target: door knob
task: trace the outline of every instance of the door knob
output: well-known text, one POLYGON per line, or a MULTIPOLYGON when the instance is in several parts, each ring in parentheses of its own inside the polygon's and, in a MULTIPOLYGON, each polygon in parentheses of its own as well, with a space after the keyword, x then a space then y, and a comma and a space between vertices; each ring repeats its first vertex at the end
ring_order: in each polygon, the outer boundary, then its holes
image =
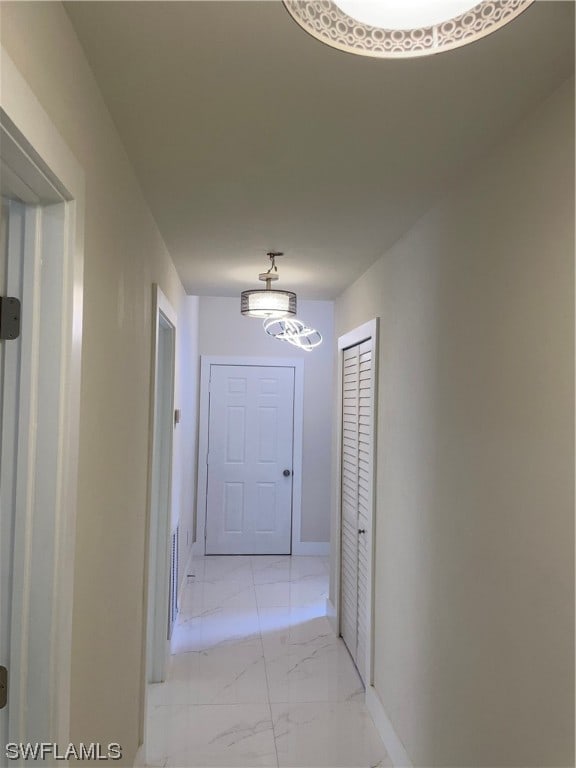
POLYGON ((366 532, 366 530, 364 529, 358 529, 358 534, 365 534, 366 532))
POLYGON ((289 477, 292 473, 291 470, 287 469, 286 468, 283 472, 283 474, 285 477, 289 477))

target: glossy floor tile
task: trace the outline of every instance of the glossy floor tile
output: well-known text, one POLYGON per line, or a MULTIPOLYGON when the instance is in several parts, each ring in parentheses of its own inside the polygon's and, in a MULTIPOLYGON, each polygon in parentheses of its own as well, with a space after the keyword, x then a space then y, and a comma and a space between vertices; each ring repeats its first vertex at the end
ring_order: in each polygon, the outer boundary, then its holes
POLYGON ((233 767, 277 766, 274 735, 269 705, 265 704, 256 705, 237 704, 233 705, 201 705, 197 706, 171 705, 156 708, 149 724, 153 747, 149 751, 151 760, 165 759, 164 765, 179 768, 186 766, 226 766, 233 767))
POLYGON ((150 686, 149 699, 152 705, 182 704, 187 705, 218 704, 268 703, 268 689, 262 641, 258 638, 234 643, 233 650, 226 644, 201 652, 181 653, 172 657, 167 682, 161 685, 150 686))
POLYGON ((172 642, 172 652, 166 682, 148 688, 147 757, 149 766, 209 768, 213 766, 288 768, 332 766, 336 768, 372 768, 392 765, 363 702, 365 690, 342 640, 334 635, 325 614, 329 567, 327 557, 256 556, 252 557, 207 557, 194 560, 191 574, 180 601, 180 611, 172 642))
POLYGON ((272 710, 275 740, 279 767, 306 768, 310 766, 329 766, 333 768, 374 768, 392 765, 377 733, 374 725, 363 704, 356 702, 339 703, 316 703, 272 704, 272 710))

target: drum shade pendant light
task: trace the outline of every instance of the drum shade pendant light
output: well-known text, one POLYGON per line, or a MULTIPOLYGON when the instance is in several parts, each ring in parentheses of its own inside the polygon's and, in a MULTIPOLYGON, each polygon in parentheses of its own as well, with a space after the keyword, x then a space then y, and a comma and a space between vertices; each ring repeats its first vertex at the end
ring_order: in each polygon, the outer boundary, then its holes
POLYGON ((383 58, 405 58, 429 55, 463 46, 490 34, 511 21, 530 6, 535 0, 424 0, 284 0, 284 5, 297 23, 307 32, 329 46, 354 54, 383 58))
POLYGON ((266 289, 256 289, 243 291, 241 295, 241 315, 258 318, 282 318, 294 316, 296 312, 296 305, 297 299, 296 294, 290 291, 278 290, 271 287, 272 281, 278 280, 278 272, 275 261, 277 257, 282 256, 282 252, 267 252, 271 262, 269 270, 260 274, 258 278, 266 283, 266 289))

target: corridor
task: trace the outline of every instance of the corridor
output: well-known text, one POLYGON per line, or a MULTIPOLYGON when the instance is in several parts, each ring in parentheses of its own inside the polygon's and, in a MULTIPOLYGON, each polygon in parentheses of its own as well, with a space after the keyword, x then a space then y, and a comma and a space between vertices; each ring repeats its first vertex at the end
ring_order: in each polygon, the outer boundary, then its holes
POLYGON ((363 685, 341 639, 335 636, 324 613, 328 585, 328 558, 317 557, 256 556, 252 557, 209 557, 195 559, 181 599, 179 618, 172 637, 172 653, 166 682, 149 687, 148 730, 148 764, 156 766, 232 766, 262 766, 374 768, 392 765, 366 709, 363 685))

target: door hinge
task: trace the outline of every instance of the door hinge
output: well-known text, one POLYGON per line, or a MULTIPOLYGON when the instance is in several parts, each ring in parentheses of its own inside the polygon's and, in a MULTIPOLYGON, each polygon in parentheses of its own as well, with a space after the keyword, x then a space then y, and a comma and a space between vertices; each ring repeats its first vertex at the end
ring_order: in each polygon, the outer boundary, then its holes
POLYGON ((7 706, 8 692, 8 677, 7 668, 3 666, 0 666, 0 710, 7 706))
POLYGON ((21 306, 19 299, 12 297, 0 297, 0 340, 13 340, 18 338, 20 334, 21 306))

